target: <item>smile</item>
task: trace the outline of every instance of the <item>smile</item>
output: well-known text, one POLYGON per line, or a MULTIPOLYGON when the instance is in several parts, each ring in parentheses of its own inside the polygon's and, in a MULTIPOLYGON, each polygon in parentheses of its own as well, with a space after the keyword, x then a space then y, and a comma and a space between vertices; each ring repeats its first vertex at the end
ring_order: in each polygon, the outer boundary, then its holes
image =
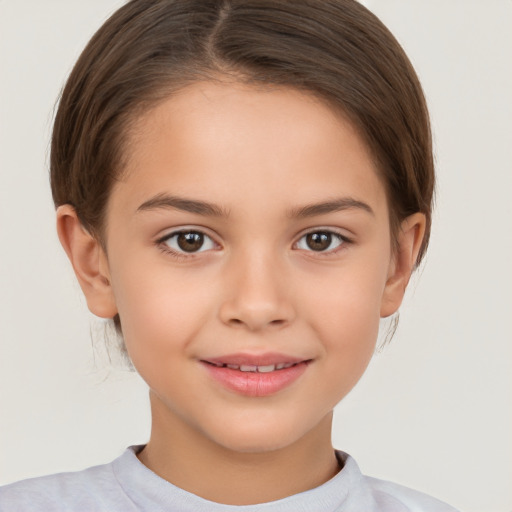
POLYGON ((237 394, 252 397, 263 397, 277 394, 290 386, 304 374, 312 360, 308 359, 300 359, 288 356, 276 354, 270 354, 257 356, 244 354, 235 354, 219 358, 209 359, 200 361, 210 377, 224 389, 237 394))
POLYGON ((280 363, 268 365, 260 365, 262 366, 254 365, 241 365, 231 364, 213 363, 206 362, 220 368, 227 368, 244 372, 250 372, 267 373, 292 367, 293 366, 300 363, 280 363))

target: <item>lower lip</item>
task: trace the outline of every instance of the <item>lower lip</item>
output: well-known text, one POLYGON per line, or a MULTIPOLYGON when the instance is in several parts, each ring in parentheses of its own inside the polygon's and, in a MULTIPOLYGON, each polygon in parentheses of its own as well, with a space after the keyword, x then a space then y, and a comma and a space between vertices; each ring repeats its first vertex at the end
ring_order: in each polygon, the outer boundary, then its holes
POLYGON ((244 372, 224 367, 218 367, 208 363, 203 364, 211 376, 225 387, 230 390, 240 394, 252 397, 262 397, 275 394, 289 386, 301 376, 307 368, 308 362, 302 362, 291 367, 264 373, 256 372, 244 372))

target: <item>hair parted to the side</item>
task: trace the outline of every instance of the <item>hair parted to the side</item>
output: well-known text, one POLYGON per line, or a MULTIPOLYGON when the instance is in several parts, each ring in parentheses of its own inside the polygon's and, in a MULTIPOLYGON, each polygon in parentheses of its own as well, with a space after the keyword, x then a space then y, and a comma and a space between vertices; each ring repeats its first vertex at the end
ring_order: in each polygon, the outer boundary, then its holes
POLYGON ((413 67, 398 42, 378 18, 355 0, 131 0, 112 15, 93 37, 79 58, 63 90, 56 116, 51 146, 50 171, 54 205, 71 204, 87 230, 102 242, 106 207, 112 186, 122 175, 127 156, 126 141, 136 120, 151 108, 177 91, 198 80, 228 80, 254 84, 292 87, 315 94, 348 117, 368 144, 386 190, 389 204, 391 231, 394 237, 402 220, 418 211, 426 215, 426 232, 417 262, 421 261, 429 241, 434 185, 434 168, 429 117, 422 89, 413 67))

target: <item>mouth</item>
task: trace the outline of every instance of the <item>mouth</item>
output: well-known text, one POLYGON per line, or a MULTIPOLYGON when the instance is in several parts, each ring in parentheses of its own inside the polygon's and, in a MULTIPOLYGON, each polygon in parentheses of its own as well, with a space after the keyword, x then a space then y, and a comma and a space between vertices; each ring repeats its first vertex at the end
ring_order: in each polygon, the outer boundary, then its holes
POLYGON ((208 361, 201 361, 205 363, 209 364, 218 368, 227 368, 233 370, 237 370, 242 372, 265 373, 274 372, 272 371, 287 369, 307 361, 303 361, 295 363, 281 363, 264 365, 240 364, 242 365, 223 363, 215 363, 208 361))
POLYGON ((276 394, 290 386, 305 373, 312 359, 301 359, 279 354, 268 354, 256 356, 245 354, 233 354, 233 355, 216 358, 199 360, 212 378, 225 389, 238 394, 253 397, 262 397, 276 394))

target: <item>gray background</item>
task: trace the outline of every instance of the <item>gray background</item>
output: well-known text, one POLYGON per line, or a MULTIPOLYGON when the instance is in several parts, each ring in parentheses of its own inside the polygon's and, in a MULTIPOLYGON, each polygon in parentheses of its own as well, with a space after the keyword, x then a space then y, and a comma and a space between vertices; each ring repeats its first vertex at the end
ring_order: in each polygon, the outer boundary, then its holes
MULTIPOLYGON (((435 138, 439 188, 432 241, 426 264, 415 280, 402 309, 400 328, 390 346, 377 355, 357 388, 338 406, 334 436, 336 446, 354 455, 365 473, 395 481, 429 492, 468 512, 508 512, 512 510, 511 374, 512 256, 511 174, 512 152, 512 2, 508 0, 369 0, 365 3, 388 25, 406 49, 421 78, 430 104, 435 138)), ((104 19, 123 2, 112 0, 0 0, 0 483, 42 474, 82 468, 114 459, 127 445, 146 442, 149 430, 148 390, 136 375, 110 368, 102 348, 102 324, 90 315, 54 232, 54 215, 47 178, 48 141, 54 101, 79 52, 104 19), (90 338, 98 340, 94 350, 90 338)))

